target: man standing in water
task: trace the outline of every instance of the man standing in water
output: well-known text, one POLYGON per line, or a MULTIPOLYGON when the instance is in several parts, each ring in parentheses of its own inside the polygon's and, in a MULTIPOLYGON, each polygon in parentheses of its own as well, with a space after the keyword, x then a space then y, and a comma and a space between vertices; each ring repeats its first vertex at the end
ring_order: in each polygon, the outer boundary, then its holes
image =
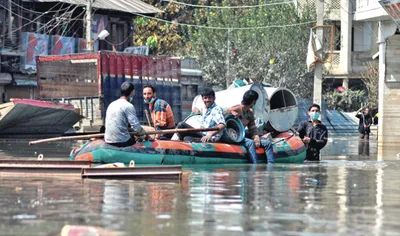
POLYGON ((248 132, 247 136, 251 138, 244 138, 244 146, 247 148, 250 159, 253 164, 257 164, 257 159, 256 148, 260 147, 264 147, 268 163, 274 163, 275 157, 273 150, 272 143, 267 139, 260 139, 257 128, 255 122, 255 117, 254 112, 252 108, 256 103, 259 96, 257 92, 253 90, 249 90, 244 93, 243 98, 241 104, 231 107, 224 113, 231 114, 235 117, 241 120, 244 127, 248 126, 248 132))
POLYGON ((136 113, 134 106, 130 102, 134 95, 134 86, 132 83, 124 82, 121 86, 120 91, 121 97, 117 100, 111 103, 108 107, 106 113, 105 129, 105 134, 104 138, 106 143, 119 147, 124 147, 133 145, 136 141, 130 135, 128 126, 141 137, 147 137, 145 130, 141 126, 137 118, 136 113))
POLYGON ((359 120, 359 128, 358 126, 359 137, 362 141, 364 139, 368 141, 369 141, 370 127, 372 123, 372 117, 369 112, 369 107, 365 108, 363 113, 361 113, 362 108, 361 108, 357 111, 356 116, 359 120))
POLYGON ((328 132, 326 126, 321 123, 320 118, 320 107, 318 104, 314 104, 309 107, 308 114, 311 119, 304 121, 300 122, 297 130, 301 139, 302 139, 305 144, 307 149, 306 152, 306 161, 320 161, 320 150, 326 145, 328 137, 328 132))
MULTIPOLYGON (((202 116, 202 120, 201 125, 202 128, 219 128, 215 131, 201 132, 194 132, 176 133, 181 141, 187 136, 196 137, 201 138, 201 142, 218 142, 221 137, 223 128, 225 128, 226 124, 222 108, 215 104, 215 92, 210 88, 206 88, 201 92, 202 100, 204 103, 206 108, 205 112, 202 116)), ((193 127, 181 121, 176 128, 193 128, 193 127)))
MULTIPOLYGON (((149 109, 151 114, 151 119, 155 129, 157 130, 172 129, 175 127, 174 115, 170 105, 166 101, 156 97, 156 88, 151 85, 145 85, 143 88, 143 92, 144 102, 149 105, 149 109)), ((165 134, 161 136, 159 134, 155 136, 155 139, 165 140, 170 138, 171 140, 172 134, 165 134)))

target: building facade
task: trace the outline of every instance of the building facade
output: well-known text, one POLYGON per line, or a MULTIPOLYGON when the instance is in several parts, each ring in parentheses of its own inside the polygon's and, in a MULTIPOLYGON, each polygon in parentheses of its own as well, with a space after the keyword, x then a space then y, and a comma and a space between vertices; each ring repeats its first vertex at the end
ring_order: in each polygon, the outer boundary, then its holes
POLYGON ((88 1, 72 0, 0 0, 0 103, 6 102, 13 98, 28 98, 33 99, 37 98, 36 87, 36 55, 57 55, 87 52, 86 30, 88 9, 90 9, 90 37, 93 41, 102 30, 106 30, 111 34, 104 40, 96 40, 91 48, 95 51, 100 50, 112 50, 121 51, 132 45, 134 13, 149 14, 160 12, 160 10, 138 0, 93 0, 90 8, 82 3, 88 1))
POLYGON ((400 19, 400 1, 396 0, 387 0, 383 1, 373 0, 358 0, 356 6, 356 10, 354 14, 354 20, 358 22, 368 23, 372 25, 372 32, 374 35, 374 40, 371 42, 372 48, 378 52, 374 55, 374 59, 379 62, 379 113, 378 136, 378 157, 388 159, 397 159, 396 155, 398 151, 397 147, 400 139, 400 129, 398 112, 400 108, 400 37, 398 20, 400 19))
POLYGON ((379 116, 378 133, 378 157, 392 158, 396 159, 397 150, 389 148, 398 146, 400 138, 400 129, 398 112, 400 108, 400 36, 399 28, 400 16, 400 0, 324 0, 325 13, 324 16, 325 22, 332 23, 335 27, 335 35, 333 57, 332 62, 324 64, 324 79, 334 79, 337 85, 341 84, 347 88, 357 85, 364 76, 368 74, 371 66, 379 69, 379 97, 378 112, 379 116))

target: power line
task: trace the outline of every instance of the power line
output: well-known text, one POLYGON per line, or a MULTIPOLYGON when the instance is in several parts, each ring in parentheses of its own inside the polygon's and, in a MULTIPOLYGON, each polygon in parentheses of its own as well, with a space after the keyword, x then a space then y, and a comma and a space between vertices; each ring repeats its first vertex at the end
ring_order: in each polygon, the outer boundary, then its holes
MULTIPOLYGON (((57 19, 53 18, 51 20, 35 31, 39 32, 43 29, 50 25, 54 23, 57 19)), ((60 21, 59 21, 54 25, 53 25, 51 29, 46 30, 46 31, 42 34, 45 35, 49 33, 61 24, 66 22, 60 21)), ((68 12, 64 12, 61 16, 65 15, 63 14, 71 13, 72 16, 72 14, 78 7, 77 5, 75 8, 68 12)), ((77 18, 81 16, 84 12, 81 13, 73 19, 69 19, 72 21, 75 21, 74 25, 77 22, 76 19, 77 18)), ((20 44, 13 47, 11 48, 13 49, 17 49, 21 47, 22 45, 22 41, 20 44)), ((12 31, 15 32, 21 29, 21 27, 23 27, 27 25, 26 23, 24 26, 22 26, 16 30, 12 31)), ((26 43, 29 44, 36 39, 33 39, 26 43)), ((70 15, 69 18, 71 17, 70 15)))
MULTIPOLYGON (((12 33, 19 31, 20 29, 32 23, 37 23, 36 20, 37 20, 45 15, 47 13, 44 13, 40 15, 34 19, 32 20, 24 17, 20 15, 19 14, 12 11, 9 10, 11 9, 6 8, 5 6, 0 4, 0 7, 4 8, 6 10, 11 12, 14 15, 20 17, 28 21, 29 22, 21 26, 17 29, 11 32, 12 33)), ((73 14, 71 13, 77 8, 75 7, 76 8, 72 10, 72 12, 65 12, 61 15, 67 14, 65 13, 69 13, 73 14)), ((56 19, 53 18, 51 21, 56 19)), ((52 10, 55 6, 51 8, 52 10)), ((69 8, 72 6, 68 7, 69 8)), ((46 24, 48 24, 47 22, 46 24)))
MULTIPOLYGON (((51 52, 56 45, 61 39, 61 37, 63 37, 63 34, 66 32, 68 25, 63 31, 60 36, 61 36, 57 41, 58 42, 55 42, 53 46, 49 51, 49 53, 51 52)), ((70 29, 72 29, 78 21, 75 21, 70 27, 70 29)), ((71 37, 74 37, 79 29, 77 29, 73 34, 71 37)), ((74 18, 78 18, 82 15, 83 15, 84 12, 81 13, 77 16, 74 18)))
POLYGON ((264 26, 244 27, 224 27, 210 26, 198 25, 182 23, 174 22, 162 19, 144 15, 137 13, 132 13, 132 14, 146 18, 151 19, 162 22, 172 24, 184 26, 199 28, 213 29, 220 30, 229 30, 227 29, 234 30, 247 30, 256 29, 277 28, 281 28, 292 27, 314 23, 317 21, 311 21, 298 23, 281 25, 270 25, 264 26))
POLYGON ((130 34, 121 42, 119 43, 115 43, 117 44, 108 41, 104 39, 105 42, 111 45, 115 46, 119 46, 125 43, 128 39, 132 37, 133 33, 133 29, 130 34))
MULTIPOLYGON (((371 36, 372 36, 372 35, 378 39, 377 35, 376 35, 370 26, 368 24, 368 26, 370 29, 371 33, 368 34, 371 36)), ((341 9, 343 10, 348 14, 352 14, 356 12, 357 11, 354 11, 351 13, 348 12, 342 5, 341 3, 340 5, 341 9)), ((360 26, 362 31, 367 31, 364 29, 366 28, 361 25, 358 25, 360 26)), ((344 22, 348 24, 348 22, 346 22, 346 21, 342 19, 344 22)), ((348 0, 351 1, 353 0, 348 0)), ((353 27, 355 28, 354 25, 353 27)))
POLYGON ((65 8, 61 9, 61 8, 66 4, 63 2, 59 2, 47 11, 43 12, 36 11, 29 9, 26 8, 21 5, 18 4, 12 1, 12 5, 13 4, 26 11, 38 14, 44 14, 56 12, 63 11, 71 7, 71 5, 65 8), (60 9, 56 10, 53 11, 52 9, 61 4, 62 4, 62 7, 61 5, 60 9))
MULTIPOLYGON (((77 5, 76 7, 69 12, 62 13, 65 14, 67 17, 71 18, 71 17, 73 13, 78 7, 77 5), (70 14, 67 14, 68 13, 70 14)), ((46 31, 50 34, 51 32, 52 31, 62 23, 64 23, 63 21, 59 20, 58 23, 49 30, 46 31)), ((78 16, 73 19, 74 20, 75 20, 80 16, 81 16, 83 12, 82 13, 78 15, 78 16)), ((43 33, 46 34, 46 33, 47 32, 43 33)))
MULTIPOLYGON (((32 23, 37 23, 36 20, 38 20, 40 18, 45 16, 45 14, 41 14, 43 15, 40 15, 34 19, 25 24, 21 26, 17 29, 14 31, 13 32, 13 33, 28 25, 32 23)), ((50 21, 45 24, 45 26, 51 22, 57 20, 54 18, 53 17, 50 21)))
POLYGON ((1 7, 6 10, 12 13, 14 13, 12 14, 20 17, 28 21, 29 21, 31 20, 22 16, 17 13, 14 12, 10 9, 1 4, 0 3, 0 7, 1 7))
POLYGON ((215 6, 199 5, 180 2, 173 0, 163 0, 161 1, 168 2, 192 7, 201 8, 205 8, 224 9, 235 9, 252 8, 256 8, 261 7, 278 5, 289 4, 293 4, 293 1, 291 0, 287 1, 270 3, 256 5, 252 5, 234 6, 215 6))

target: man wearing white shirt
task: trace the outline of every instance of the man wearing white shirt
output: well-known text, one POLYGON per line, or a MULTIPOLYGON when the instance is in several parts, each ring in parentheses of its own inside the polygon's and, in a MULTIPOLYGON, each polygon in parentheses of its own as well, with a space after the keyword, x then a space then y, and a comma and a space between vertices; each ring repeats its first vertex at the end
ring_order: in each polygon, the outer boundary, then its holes
POLYGON ((145 136, 146 134, 145 130, 141 126, 137 118, 136 113, 134 106, 130 102, 134 95, 134 85, 128 82, 124 82, 121 86, 120 90, 121 94, 120 98, 109 105, 106 112, 105 130, 105 142, 112 145, 119 147, 124 147, 133 145, 135 141, 131 136, 129 132, 129 124, 132 131, 136 132, 138 136, 145 136))

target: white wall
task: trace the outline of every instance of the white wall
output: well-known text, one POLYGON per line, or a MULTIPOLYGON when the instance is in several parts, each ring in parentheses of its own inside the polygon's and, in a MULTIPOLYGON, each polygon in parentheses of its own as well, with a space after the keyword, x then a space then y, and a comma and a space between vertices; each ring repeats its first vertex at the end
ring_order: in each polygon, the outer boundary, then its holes
POLYGON ((372 46, 371 45, 372 43, 376 44, 376 42, 372 42, 371 35, 373 35, 371 28, 371 23, 369 22, 353 22, 354 32, 354 41, 353 39, 354 45, 354 51, 357 52, 361 52, 370 51, 372 46))

